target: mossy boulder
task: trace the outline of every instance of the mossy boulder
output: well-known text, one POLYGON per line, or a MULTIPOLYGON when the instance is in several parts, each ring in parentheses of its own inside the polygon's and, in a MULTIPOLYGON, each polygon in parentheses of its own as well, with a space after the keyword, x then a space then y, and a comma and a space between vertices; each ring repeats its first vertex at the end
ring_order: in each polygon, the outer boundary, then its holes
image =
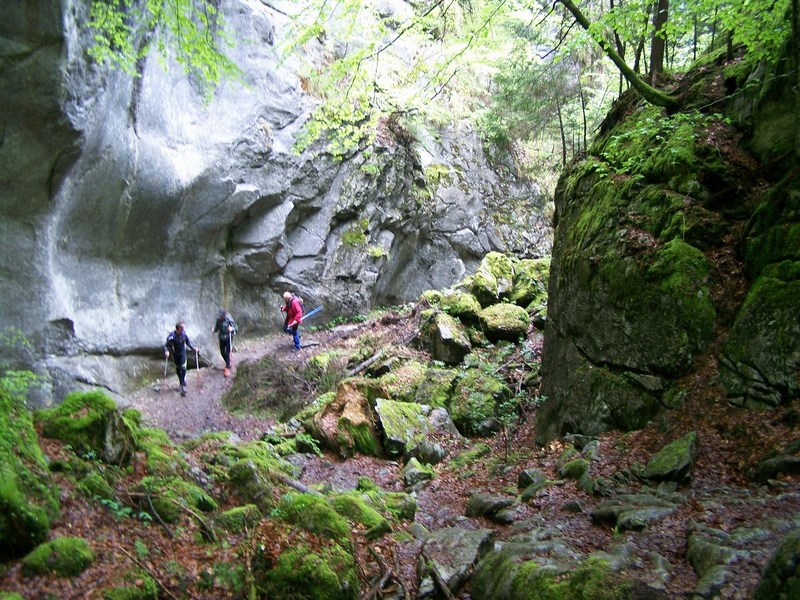
POLYGON ((797 317, 800 312, 800 261, 787 261, 765 267, 762 273, 754 283, 737 315, 720 357, 720 379, 726 388, 729 399, 735 405, 756 408, 774 408, 800 396, 800 379, 796 376, 800 365, 800 321, 797 317))
POLYGON ((270 550, 253 555, 251 566, 257 597, 262 600, 271 600, 279 598, 303 598, 307 600, 355 600, 359 598, 359 585, 355 561, 350 551, 329 537, 322 538, 302 529, 291 532, 274 529, 262 533, 265 548, 270 550))
POLYGON ((142 428, 137 433, 138 446, 145 455, 146 466, 149 473, 165 476, 178 474, 188 469, 188 464, 182 453, 169 437, 164 430, 156 428, 142 428))
POLYGON ((124 575, 124 583, 116 587, 102 591, 103 600, 158 600, 158 585, 154 579, 145 572, 139 570, 135 570, 124 575))
POLYGON ((444 408, 448 406, 450 399, 458 373, 455 369, 445 369, 434 367, 430 367, 426 372, 424 380, 417 389, 415 400, 416 403, 423 404, 438 408, 444 408))
POLYGON ((649 479, 681 482, 690 475, 698 454, 698 440, 696 432, 692 431, 666 446, 650 458, 643 472, 643 477, 649 479))
POLYGON ((371 400, 355 380, 346 380, 338 386, 335 398, 318 411, 309 422, 309 433, 323 445, 344 457, 352 456, 356 452, 372 456, 382 457, 384 450, 377 429, 371 400))
POLYGON ((472 294, 468 292, 460 290, 447 290, 442 295, 439 305, 442 311, 463 322, 476 322, 482 307, 477 298, 472 294))
POLYGON ((22 399, 11 394, 0 385, 0 560, 22 556, 47 538, 51 522, 59 516, 59 490, 52 480, 34 428, 30 412, 25 407, 22 399))
POLYGON ((255 504, 263 514, 267 514, 274 508, 277 503, 278 490, 271 476, 271 472, 277 465, 268 459, 252 457, 239 459, 228 468, 228 481, 233 491, 245 502, 255 504))
POLYGON ((470 291, 484 308, 497 302, 512 289, 514 277, 514 258, 498 252, 490 252, 484 257, 470 282, 470 291))
POLYGON ((529 600, 533 599, 550 600, 628 600, 634 597, 633 590, 636 584, 615 570, 609 561, 592 558, 585 558, 567 543, 551 532, 536 531, 515 536, 501 544, 496 544, 477 564, 471 582, 472 597, 499 600, 529 600))
POLYGON ((488 338, 493 341, 505 340, 514 342, 525 336, 530 325, 530 318, 525 308, 509 303, 499 303, 488 307, 481 311, 479 316, 481 327, 488 338))
POLYGON ((788 600, 792 598, 800 598, 800 529, 796 529, 787 534, 767 564, 760 582, 753 596, 753 600, 788 600))
POLYGON ((423 464, 416 458, 411 458, 402 468, 400 473, 406 488, 412 488, 423 482, 431 480, 435 477, 435 472, 431 465, 423 464))
POLYGON ((443 312, 436 312, 426 321, 422 331, 421 342, 422 346, 431 353, 432 359, 450 365, 459 364, 465 356, 471 352, 472 346, 467 335, 466 329, 460 321, 443 312))
POLYGON ((284 521, 301 526, 308 531, 316 535, 339 541, 347 540, 347 547, 350 548, 350 525, 323 496, 303 493, 290 493, 282 496, 275 513, 284 521))
POLYGON ((54 574, 60 576, 78 576, 93 563, 95 556, 87 541, 81 538, 71 537, 61 537, 41 544, 22 559, 22 571, 27 576, 54 574))
POLYGON ((498 403, 511 397, 511 392, 503 380, 490 374, 485 373, 477 369, 471 369, 459 379, 452 395, 449 410, 453 422, 460 433, 464 435, 488 435, 498 430, 501 425, 496 417, 496 410, 498 403))
POLYGON ((147 476, 141 480, 136 490, 140 495, 139 505, 142 510, 167 523, 177 523, 181 517, 186 514, 183 507, 206 512, 214 511, 217 507, 216 501, 198 486, 178 477, 171 477, 147 476))
POLYGON ((531 314, 542 314, 546 312, 547 300, 547 286, 551 261, 550 257, 535 259, 522 259, 516 265, 513 286, 508 295, 508 301, 524 308, 531 314))
POLYGON ((117 408, 115 400, 100 392, 74 392, 69 395, 56 408, 40 410, 37 414, 37 420, 41 423, 42 433, 45 437, 61 440, 69 444, 79 454, 91 454, 111 464, 125 464, 132 456, 136 448, 136 433, 129 420, 117 408))
POLYGON ((116 493, 102 473, 98 471, 93 471, 89 473, 78 482, 78 487, 88 498, 99 498, 108 500, 112 500, 116 498, 116 493))
POLYGON ((329 500, 334 509, 338 513, 352 522, 361 524, 366 528, 365 535, 367 539, 375 540, 392 531, 392 526, 388 519, 381 514, 357 493, 336 494, 329 500))
POLYGON ((381 376, 379 380, 382 389, 386 391, 386 396, 390 399, 402 402, 410 402, 414 401, 419 386, 425 381, 426 375, 427 367, 421 363, 415 360, 402 360, 387 373, 381 376))
POLYGON ((252 529, 261 520, 262 516, 261 512, 255 504, 245 504, 247 505, 235 507, 214 516, 214 523, 220 528, 232 533, 237 533, 252 529))
POLYGON ((414 403, 396 402, 390 400, 378 399, 375 408, 383 433, 383 446, 387 457, 402 457, 408 449, 429 435, 434 431, 434 425, 429 421, 428 416, 431 411, 430 407, 414 403))

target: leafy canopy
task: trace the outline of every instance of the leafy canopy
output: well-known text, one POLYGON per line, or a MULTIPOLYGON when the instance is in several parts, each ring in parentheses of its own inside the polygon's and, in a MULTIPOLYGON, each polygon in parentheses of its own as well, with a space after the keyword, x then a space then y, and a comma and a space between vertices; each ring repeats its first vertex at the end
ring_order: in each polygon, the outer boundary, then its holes
POLYGON ((88 24, 94 35, 94 44, 88 52, 99 63, 118 68, 135 77, 140 75, 140 61, 155 47, 165 65, 167 57, 171 55, 187 74, 194 76, 209 94, 227 76, 238 76, 238 67, 220 50, 220 45, 230 45, 224 34, 224 20, 212 0, 92 0, 88 24))

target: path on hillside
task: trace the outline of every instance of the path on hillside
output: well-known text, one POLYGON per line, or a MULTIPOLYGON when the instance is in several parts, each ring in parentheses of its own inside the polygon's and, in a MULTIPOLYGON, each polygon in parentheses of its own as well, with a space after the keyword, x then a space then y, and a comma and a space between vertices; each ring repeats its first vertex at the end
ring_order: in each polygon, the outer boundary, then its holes
MULTIPOLYGON (((299 365, 315 353, 359 328, 358 326, 344 326, 327 331, 302 334, 305 344, 317 343, 296 353, 292 352, 292 341, 290 336, 276 336, 249 339, 235 338, 231 378, 225 378, 223 372, 224 364, 217 346, 201 347, 201 357, 210 364, 199 369, 191 368, 187 374, 188 393, 185 397, 181 397, 174 364, 170 361, 167 367, 167 376, 163 377, 163 366, 158 380, 134 393, 129 399, 130 406, 141 411, 145 425, 161 428, 177 443, 208 432, 231 431, 246 441, 258 439, 274 424, 274 420, 247 415, 234 415, 221 406, 220 400, 231 386, 239 365, 249 361, 257 361, 267 355, 279 357, 283 361, 299 365)), ((189 362, 194 361, 194 355, 190 352, 189 362)))

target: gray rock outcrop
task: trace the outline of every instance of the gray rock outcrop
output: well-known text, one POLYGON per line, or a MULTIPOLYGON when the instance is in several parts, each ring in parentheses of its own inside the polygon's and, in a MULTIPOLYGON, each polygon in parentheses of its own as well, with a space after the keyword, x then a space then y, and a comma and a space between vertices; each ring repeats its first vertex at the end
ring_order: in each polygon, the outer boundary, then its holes
MULTIPOLYGON (((292 149, 317 102, 304 91, 297 55, 281 62, 278 47, 289 35, 287 7, 250 0, 224 0, 219 6, 237 43, 228 53, 242 71, 244 82, 224 82, 211 99, 173 63, 165 70, 153 54, 137 62, 139 78, 98 67, 86 56, 92 33, 86 29, 87 2, 36 0, 4 6, 0 93, 5 112, 0 119, 0 178, 3 182, 0 308, 4 326, 0 359, 14 368, 32 368, 44 377, 39 405, 57 400, 76 387, 99 387, 118 397, 149 369, 173 323, 182 318, 202 346, 214 344, 207 331, 220 304, 233 312, 244 334, 271 331, 279 325, 280 292, 291 287, 313 304, 324 303, 327 317, 362 312, 374 304, 396 304, 413 298, 426 289, 445 287, 475 268, 486 251, 519 249, 536 254, 547 247, 547 233, 533 210, 526 212, 530 226, 512 229, 491 219, 491 203, 507 198, 529 201, 537 196, 534 186, 497 173, 486 160, 478 135, 463 123, 453 123, 434 135, 411 144, 390 135, 379 136, 374 145, 336 160, 319 144, 298 155, 292 149), (413 199, 413 187, 426 191, 424 212, 413 199), (425 176, 433 167, 440 176, 425 176)), ((404 3, 383 3, 398 18, 413 9, 404 3)), ((313 42, 301 60, 315 61, 323 52, 313 42)))

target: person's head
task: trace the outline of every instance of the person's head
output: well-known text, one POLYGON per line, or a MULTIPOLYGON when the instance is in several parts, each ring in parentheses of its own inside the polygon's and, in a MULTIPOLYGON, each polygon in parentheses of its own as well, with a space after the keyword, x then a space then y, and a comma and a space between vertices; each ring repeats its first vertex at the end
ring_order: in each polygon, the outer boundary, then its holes
POLYGON ((185 329, 185 324, 180 321, 176 323, 175 328, 175 332, 178 333, 182 333, 185 329))
POLYGON ((287 291, 286 290, 283 294, 283 298, 287 301, 291 299, 292 295, 291 292, 287 291))
POLYGON ((224 308, 220 308, 218 312, 218 318, 224 318, 226 315, 226 311, 224 308))

